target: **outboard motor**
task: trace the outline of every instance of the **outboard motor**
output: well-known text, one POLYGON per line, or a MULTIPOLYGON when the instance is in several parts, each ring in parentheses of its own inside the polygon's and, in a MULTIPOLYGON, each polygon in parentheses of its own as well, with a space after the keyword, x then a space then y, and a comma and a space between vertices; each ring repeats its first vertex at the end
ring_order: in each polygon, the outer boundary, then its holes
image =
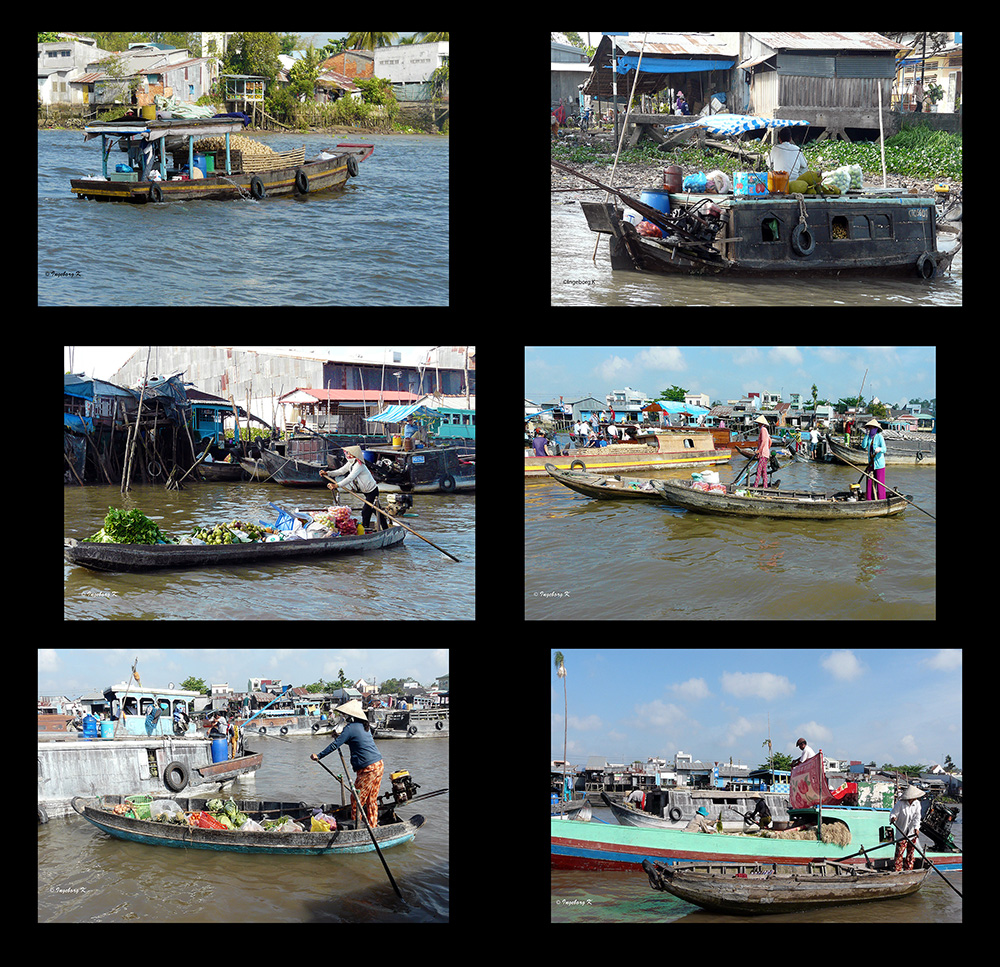
POLYGON ((393 492, 385 495, 386 511, 394 516, 402 516, 413 504, 413 498, 411 494, 405 493, 397 493, 393 492))
POLYGON ((946 805, 939 801, 933 801, 921 822, 920 831, 932 839, 935 851, 955 851, 956 847, 951 835, 950 830, 952 824, 959 813, 959 807, 946 805))
POLYGON ((402 770, 391 774, 390 778, 392 782, 392 794, 395 805, 399 805, 406 802, 414 797, 419 786, 419 784, 414 783, 410 774, 407 770, 402 770))

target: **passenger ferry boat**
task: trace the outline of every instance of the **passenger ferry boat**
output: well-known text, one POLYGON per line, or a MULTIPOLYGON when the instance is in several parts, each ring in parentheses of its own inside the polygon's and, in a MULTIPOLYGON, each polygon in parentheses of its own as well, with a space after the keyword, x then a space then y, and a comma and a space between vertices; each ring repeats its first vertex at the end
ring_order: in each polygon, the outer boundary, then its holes
POLYGON ((164 120, 126 119, 110 122, 95 122, 84 127, 85 139, 102 137, 102 175, 90 178, 71 179, 71 190, 79 197, 103 201, 162 202, 196 199, 255 199, 295 193, 303 195, 343 186, 349 177, 357 177, 360 163, 373 154, 373 144, 340 144, 306 161, 304 150, 236 159, 230 151, 230 135, 238 133, 245 123, 242 119, 223 117, 198 120, 164 120), (199 156, 213 154, 217 173, 200 178, 181 178, 182 159, 186 159, 188 173, 196 170, 194 146, 196 139, 225 135, 225 150, 198 152, 199 156), (127 155, 129 171, 108 170, 110 152, 116 142, 127 155), (173 155, 173 164, 167 163, 167 154, 173 155), (186 138, 186 154, 181 147, 186 138))
POLYGON ((663 428, 641 435, 635 443, 613 444, 609 446, 581 449, 567 449, 560 455, 535 456, 533 449, 525 449, 525 476, 545 477, 546 473, 545 464, 551 464, 558 470, 585 470, 597 473, 619 472, 624 470, 651 469, 667 470, 726 463, 732 459, 732 450, 727 447, 717 450, 711 430, 689 427, 663 428))

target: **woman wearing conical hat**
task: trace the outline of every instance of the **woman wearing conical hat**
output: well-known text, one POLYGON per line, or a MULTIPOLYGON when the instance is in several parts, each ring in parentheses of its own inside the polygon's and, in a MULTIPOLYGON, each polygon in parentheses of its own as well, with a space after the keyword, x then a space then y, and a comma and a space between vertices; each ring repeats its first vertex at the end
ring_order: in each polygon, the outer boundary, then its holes
POLYGON ((886 500, 885 481, 885 461, 886 445, 879 421, 872 419, 866 424, 867 434, 861 443, 861 447, 869 451, 869 458, 867 472, 876 478, 877 484, 868 476, 867 481, 867 500, 886 500))
MULTIPOLYGON (((345 744, 349 744, 351 767, 356 770, 355 788, 362 807, 366 810, 369 826, 374 829, 378 823, 378 808, 377 797, 383 774, 383 759, 373 740, 368 720, 360 701, 354 699, 336 708, 348 721, 340 735, 318 755, 314 753, 309 757, 316 762, 345 744)), ((352 819, 357 820, 357 803, 352 796, 352 819)))
POLYGON ((914 846, 917 840, 921 819, 921 811, 919 800, 925 793, 913 785, 909 785, 894 806, 890 814, 890 820, 894 827, 894 837, 896 842, 894 864, 895 873, 903 871, 904 849, 906 853, 905 870, 912 870, 914 862, 914 846))
MULTIPOLYGON (((371 505, 375 504, 379 495, 377 482, 366 464, 361 447, 352 446, 342 449, 346 460, 343 466, 327 471, 328 474, 339 478, 335 483, 328 483, 327 487, 332 490, 338 488, 356 491, 367 502, 362 508, 362 527, 368 532, 373 511, 371 505)), ((387 527, 386 519, 379 513, 378 522, 380 529, 387 527)))

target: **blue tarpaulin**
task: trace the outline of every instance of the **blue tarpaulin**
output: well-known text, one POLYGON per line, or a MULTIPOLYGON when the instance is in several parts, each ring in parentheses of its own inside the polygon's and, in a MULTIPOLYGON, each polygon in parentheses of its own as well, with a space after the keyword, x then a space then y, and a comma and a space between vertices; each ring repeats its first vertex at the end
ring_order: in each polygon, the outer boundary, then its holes
MULTIPOLYGON (((654 59, 648 56, 643 59, 641 67, 642 73, 668 74, 730 69, 734 63, 734 59, 701 59, 667 60, 654 59)), ((617 72, 623 74, 636 69, 638 62, 638 56, 622 56, 617 59, 617 72)))
POLYGON ((404 405, 391 406, 382 412, 374 416, 366 417, 367 421, 372 422, 398 423, 410 416, 430 416, 437 415, 435 410, 419 404, 402 404, 404 405))
POLYGON ((804 120, 795 120, 775 119, 745 115, 725 114, 717 114, 699 118, 687 123, 669 126, 666 133, 671 133, 701 127, 713 134, 722 135, 733 135, 749 131, 780 127, 809 125, 811 122, 804 120))

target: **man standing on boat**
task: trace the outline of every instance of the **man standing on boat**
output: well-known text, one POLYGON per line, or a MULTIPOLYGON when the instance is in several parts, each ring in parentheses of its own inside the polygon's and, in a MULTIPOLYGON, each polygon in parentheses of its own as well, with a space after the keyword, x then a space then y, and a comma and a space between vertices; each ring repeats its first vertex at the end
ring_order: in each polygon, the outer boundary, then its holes
POLYGON ((886 443, 879 424, 877 420, 873 419, 866 424, 868 434, 860 445, 869 452, 867 472, 876 478, 877 484, 869 476, 867 480, 867 500, 886 500, 885 481, 885 464, 886 443), (872 495, 877 490, 877 496, 872 495))
POLYGON ((895 804, 890 814, 890 819, 894 827, 895 849, 894 868, 895 872, 903 872, 903 855, 906 850, 905 870, 912 871, 914 864, 914 848, 920 828, 921 814, 919 800, 925 792, 910 784, 895 804))
MULTIPOLYGON (((351 767, 356 770, 355 787, 362 807, 366 810, 369 826, 374 829, 378 824, 378 791, 382 779, 384 763, 371 735, 370 725, 360 702, 356 699, 334 709, 349 719, 338 738, 319 754, 313 754, 309 757, 316 762, 345 744, 349 744, 351 767)), ((356 821, 358 804, 352 798, 352 819, 356 821)))

